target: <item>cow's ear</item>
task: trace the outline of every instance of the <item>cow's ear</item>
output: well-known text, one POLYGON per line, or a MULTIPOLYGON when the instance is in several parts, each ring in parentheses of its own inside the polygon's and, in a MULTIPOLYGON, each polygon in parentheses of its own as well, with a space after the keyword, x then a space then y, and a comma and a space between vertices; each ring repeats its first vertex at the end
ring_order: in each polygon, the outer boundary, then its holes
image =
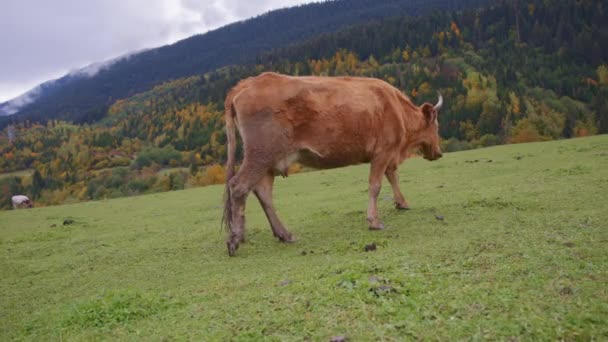
POLYGON ((428 123, 435 121, 437 114, 435 110, 433 105, 429 103, 424 103, 421 109, 424 115, 427 122, 428 123))

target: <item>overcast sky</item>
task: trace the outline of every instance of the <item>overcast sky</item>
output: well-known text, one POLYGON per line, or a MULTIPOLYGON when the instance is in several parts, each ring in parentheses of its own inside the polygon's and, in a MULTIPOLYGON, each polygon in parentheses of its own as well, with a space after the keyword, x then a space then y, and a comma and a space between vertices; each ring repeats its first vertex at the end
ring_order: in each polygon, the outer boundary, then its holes
POLYGON ((16 97, 43 81, 59 77, 74 69, 142 49, 163 45, 240 20, 264 13, 270 10, 310 2, 305 0, 1 0, 0 13, 0 102, 16 97))

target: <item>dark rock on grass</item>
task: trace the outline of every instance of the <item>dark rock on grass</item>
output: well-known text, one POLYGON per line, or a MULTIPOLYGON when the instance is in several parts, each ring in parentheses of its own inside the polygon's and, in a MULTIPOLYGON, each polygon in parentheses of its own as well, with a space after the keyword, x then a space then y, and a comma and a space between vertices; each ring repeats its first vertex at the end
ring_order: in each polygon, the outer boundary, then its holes
POLYGON ((435 215, 435 218, 438 220, 442 221, 444 220, 444 216, 440 215, 435 215))
POLYGON ((572 242, 568 242, 564 243, 564 245, 565 247, 569 247, 570 248, 575 246, 576 245, 572 242))
POLYGON ((370 243, 372 244, 365 245, 364 250, 366 251, 364 252, 375 251, 377 249, 377 245, 374 243, 370 243))
POLYGON ((301 253, 300 253, 302 256, 306 256, 307 254, 307 252, 305 251, 301 251, 301 253))
POLYGON ((70 225, 74 223, 74 220, 70 219, 66 219, 63 221, 63 225, 70 225))
POLYGON ((568 286, 567 286, 563 288, 559 291, 560 295, 565 296, 572 295, 574 292, 572 288, 568 286))
POLYGON ((348 339, 344 336, 333 336, 332 338, 331 336, 330 342, 346 342, 347 340, 348 339))

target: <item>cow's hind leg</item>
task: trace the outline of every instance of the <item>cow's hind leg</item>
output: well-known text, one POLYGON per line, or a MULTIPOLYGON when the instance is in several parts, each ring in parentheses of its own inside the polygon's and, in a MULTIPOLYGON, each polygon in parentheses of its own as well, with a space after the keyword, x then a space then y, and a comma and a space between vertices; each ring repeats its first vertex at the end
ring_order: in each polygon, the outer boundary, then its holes
POLYGON ((403 210, 408 210, 409 206, 402 193, 399 187, 399 183, 398 178, 397 171, 396 167, 389 166, 386 170, 385 175, 391 185, 393 192, 395 208, 403 210))
POLYGON ((269 171, 257 184, 254 189, 254 193, 258 199, 264 211, 273 231, 273 235, 283 242, 293 242, 295 240, 291 233, 283 226, 276 213, 273 205, 272 196, 272 191, 275 176, 269 171))
POLYGON ((231 211, 230 224, 229 222, 230 234, 227 243, 228 251, 230 256, 234 256, 239 244, 244 241, 245 223, 245 216, 244 216, 246 200, 249 192, 253 190, 255 186, 265 174, 266 168, 262 168, 259 164, 247 162, 247 157, 242 166, 235 176, 229 182, 229 191, 231 211))
POLYGON ((388 162, 379 158, 378 160, 372 161, 370 170, 369 181, 369 203, 367 213, 367 219, 369 224, 369 228, 373 230, 379 230, 384 228, 384 226, 380 220, 379 220, 377 208, 377 199, 379 195, 381 189, 381 185, 382 179, 388 164, 388 162))

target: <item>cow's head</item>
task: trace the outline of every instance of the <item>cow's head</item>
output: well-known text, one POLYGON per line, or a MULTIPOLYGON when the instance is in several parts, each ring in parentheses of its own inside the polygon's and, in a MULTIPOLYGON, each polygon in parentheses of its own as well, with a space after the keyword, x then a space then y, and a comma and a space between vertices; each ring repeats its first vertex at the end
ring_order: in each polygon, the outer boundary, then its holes
POLYGON ((24 200, 24 205, 25 203, 26 207, 31 208, 33 207, 33 205, 31 201, 30 200, 26 200, 25 202, 24 200))
POLYGON ((424 158, 431 161, 441 158, 442 154, 440 143, 438 115, 439 111, 443 104, 443 99, 440 93, 437 104, 434 105, 429 103, 425 103, 420 107, 424 117, 425 122, 419 138, 420 144, 420 150, 422 153, 424 158))

